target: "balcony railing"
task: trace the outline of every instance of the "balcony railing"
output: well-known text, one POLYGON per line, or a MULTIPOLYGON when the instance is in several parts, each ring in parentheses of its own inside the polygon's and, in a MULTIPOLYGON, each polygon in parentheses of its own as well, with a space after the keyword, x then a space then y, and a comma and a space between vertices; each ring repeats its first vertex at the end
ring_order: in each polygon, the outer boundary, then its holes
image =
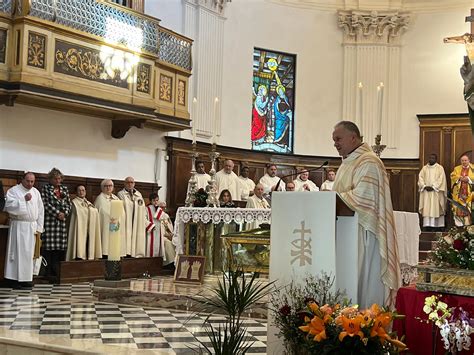
POLYGON ((28 1, 20 0, 0 0, 0 12, 12 15, 15 10, 15 16, 30 16, 51 22, 93 35, 114 43, 123 45, 131 49, 147 53, 155 56, 162 61, 190 71, 192 67, 191 52, 192 41, 160 26, 159 20, 116 5, 112 3, 99 0, 32 0, 28 1))

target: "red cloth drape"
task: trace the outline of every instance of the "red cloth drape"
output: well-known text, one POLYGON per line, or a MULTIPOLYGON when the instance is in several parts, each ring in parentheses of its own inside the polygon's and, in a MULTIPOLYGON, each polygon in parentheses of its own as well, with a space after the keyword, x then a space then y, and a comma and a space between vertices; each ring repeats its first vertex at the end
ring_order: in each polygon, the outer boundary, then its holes
MULTIPOLYGON (((433 295, 439 295, 442 293, 436 292, 421 292, 416 290, 414 286, 409 287, 404 287, 399 289, 396 300, 396 308, 398 313, 407 317, 402 320, 395 320, 393 330, 396 331, 399 337, 405 335, 405 342, 409 349, 409 353, 416 355, 432 355, 432 323, 427 324, 414 318, 427 319, 427 315, 422 311, 426 297, 433 295)), ((442 301, 447 303, 449 307, 461 307, 470 313, 470 317, 474 316, 474 297, 443 294, 442 301)), ((439 332, 439 328, 437 328, 437 355, 444 355, 446 351, 443 346, 439 332)), ((472 343, 470 351, 462 351, 457 354, 468 355, 474 354, 474 335, 470 335, 472 343)))

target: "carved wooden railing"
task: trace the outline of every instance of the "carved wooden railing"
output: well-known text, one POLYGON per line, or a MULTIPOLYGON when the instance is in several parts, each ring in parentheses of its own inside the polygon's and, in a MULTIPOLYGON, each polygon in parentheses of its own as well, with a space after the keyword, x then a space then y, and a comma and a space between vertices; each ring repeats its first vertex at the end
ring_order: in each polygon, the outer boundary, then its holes
POLYGON ((146 125, 168 130, 179 130, 189 128, 189 119, 187 93, 188 79, 191 74, 192 64, 191 54, 192 44, 191 40, 161 26, 159 20, 130 9, 102 0, 0 0, 0 103, 11 105, 18 102, 93 114, 113 120, 112 136, 123 136, 130 126, 142 127, 146 125))

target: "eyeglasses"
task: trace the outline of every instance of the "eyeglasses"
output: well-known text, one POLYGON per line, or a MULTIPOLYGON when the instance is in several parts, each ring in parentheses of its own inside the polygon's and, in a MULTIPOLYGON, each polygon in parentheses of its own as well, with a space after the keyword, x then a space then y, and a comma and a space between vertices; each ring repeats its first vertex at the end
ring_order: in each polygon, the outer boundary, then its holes
POLYGON ((104 185, 104 187, 113 187, 115 185, 104 185))

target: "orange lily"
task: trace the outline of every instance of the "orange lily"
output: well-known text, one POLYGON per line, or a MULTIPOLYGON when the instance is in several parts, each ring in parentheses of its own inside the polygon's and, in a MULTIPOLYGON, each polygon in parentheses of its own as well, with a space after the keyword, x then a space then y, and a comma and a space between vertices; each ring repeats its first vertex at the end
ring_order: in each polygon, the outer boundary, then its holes
POLYGON ((343 314, 340 318, 344 331, 339 334, 339 340, 341 341, 347 336, 354 337, 352 336, 358 335, 361 339, 365 336, 361 330, 361 324, 364 320, 363 316, 360 314, 353 318, 348 318, 345 316, 343 314))
POLYGON ((389 325, 391 321, 391 317, 390 313, 382 313, 376 317, 374 321, 374 325, 373 326, 370 333, 370 337, 378 336, 382 341, 387 340, 391 340, 390 336, 387 334, 386 330, 389 325))
POLYGON ((326 333, 325 330, 325 324, 324 320, 316 316, 310 321, 309 317, 305 317, 305 322, 309 322, 308 324, 304 326, 300 326, 299 329, 310 334, 314 336, 313 340, 317 342, 327 339, 326 333))

